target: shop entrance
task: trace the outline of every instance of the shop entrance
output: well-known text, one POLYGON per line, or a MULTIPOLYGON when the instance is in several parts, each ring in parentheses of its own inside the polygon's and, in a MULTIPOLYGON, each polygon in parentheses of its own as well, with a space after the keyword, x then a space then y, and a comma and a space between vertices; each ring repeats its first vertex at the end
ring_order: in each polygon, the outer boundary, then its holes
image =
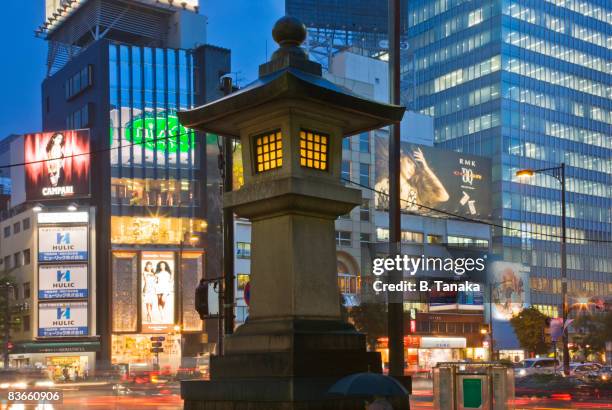
POLYGON ((56 381, 60 381, 69 382, 83 379, 88 371, 88 356, 53 356, 51 357, 46 357, 46 366, 52 379, 56 381))

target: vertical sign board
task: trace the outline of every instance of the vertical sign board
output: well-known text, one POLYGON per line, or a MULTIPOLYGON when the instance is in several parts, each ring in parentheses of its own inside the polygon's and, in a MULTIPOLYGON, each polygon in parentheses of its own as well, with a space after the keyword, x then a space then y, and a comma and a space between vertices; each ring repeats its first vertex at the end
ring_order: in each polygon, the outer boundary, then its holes
POLYGON ((39 299, 63 299, 88 298, 88 268, 86 264, 80 264, 78 265, 39 265, 38 295, 39 299))
POLYGON ((39 241, 38 258, 39 262, 88 261, 88 226, 40 226, 38 229, 39 241))
POLYGON ((39 303, 38 308, 38 316, 39 320, 38 331, 38 337, 55 337, 88 336, 88 303, 85 301, 73 301, 75 302, 39 303))

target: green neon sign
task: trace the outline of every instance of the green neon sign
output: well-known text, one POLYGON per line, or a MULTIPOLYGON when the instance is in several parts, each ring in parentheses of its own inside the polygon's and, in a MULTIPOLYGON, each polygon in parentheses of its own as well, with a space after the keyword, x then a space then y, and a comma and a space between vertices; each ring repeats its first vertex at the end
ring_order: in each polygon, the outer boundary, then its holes
MULTIPOLYGON (((175 112, 161 113, 154 114, 147 112, 142 115, 135 117, 133 120, 126 123, 124 129, 124 138, 131 143, 138 145, 144 145, 146 150, 166 152, 170 154, 183 153, 187 153, 194 148, 194 132, 181 125, 175 112)), ((114 136, 113 129, 111 127, 111 143, 114 136)))

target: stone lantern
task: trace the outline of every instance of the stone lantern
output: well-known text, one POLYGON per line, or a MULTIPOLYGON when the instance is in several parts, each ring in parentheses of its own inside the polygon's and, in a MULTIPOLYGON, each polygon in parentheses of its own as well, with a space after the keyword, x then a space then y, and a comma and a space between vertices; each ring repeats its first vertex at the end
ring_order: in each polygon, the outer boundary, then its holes
POLYGON ((362 399, 330 398, 325 392, 339 378, 352 373, 381 370, 380 355, 366 351, 365 337, 340 318, 334 219, 361 203, 361 191, 346 186, 341 182, 342 138, 382 127, 401 120, 405 108, 360 98, 321 77, 321 65, 309 60, 299 45, 305 40, 306 30, 302 23, 292 17, 283 17, 275 25, 272 34, 280 46, 269 62, 259 66, 259 79, 246 87, 217 101, 178 114, 183 126, 241 140, 244 169, 244 184, 239 190, 224 194, 224 207, 231 207, 236 215, 252 220, 251 297, 249 319, 225 340, 225 355, 211 358, 211 381, 189 381, 181 384, 186 409, 322 409, 326 408, 363 409, 362 399), (245 407, 231 407, 241 402, 245 407))

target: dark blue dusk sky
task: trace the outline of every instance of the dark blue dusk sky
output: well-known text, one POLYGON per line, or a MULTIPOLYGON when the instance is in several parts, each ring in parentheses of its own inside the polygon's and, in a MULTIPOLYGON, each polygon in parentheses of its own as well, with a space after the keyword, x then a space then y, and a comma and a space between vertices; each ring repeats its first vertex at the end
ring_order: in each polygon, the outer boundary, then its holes
MULTIPOLYGON (((2 107, 0 111, 0 139, 12 133, 21 133, 39 130, 41 125, 40 85, 45 75, 45 64, 47 45, 45 41, 34 37, 34 29, 43 22, 44 14, 44 0, 22 0, 18 1, 3 1, 4 17, 0 30, 3 60, 0 64, 0 84, 2 107)), ((238 71, 239 84, 244 85, 257 77, 257 66, 266 60, 266 41, 269 55, 273 50, 275 45, 270 34, 274 22, 284 14, 284 0, 200 0, 202 14, 208 16, 208 43, 232 49, 232 71, 238 71)))

